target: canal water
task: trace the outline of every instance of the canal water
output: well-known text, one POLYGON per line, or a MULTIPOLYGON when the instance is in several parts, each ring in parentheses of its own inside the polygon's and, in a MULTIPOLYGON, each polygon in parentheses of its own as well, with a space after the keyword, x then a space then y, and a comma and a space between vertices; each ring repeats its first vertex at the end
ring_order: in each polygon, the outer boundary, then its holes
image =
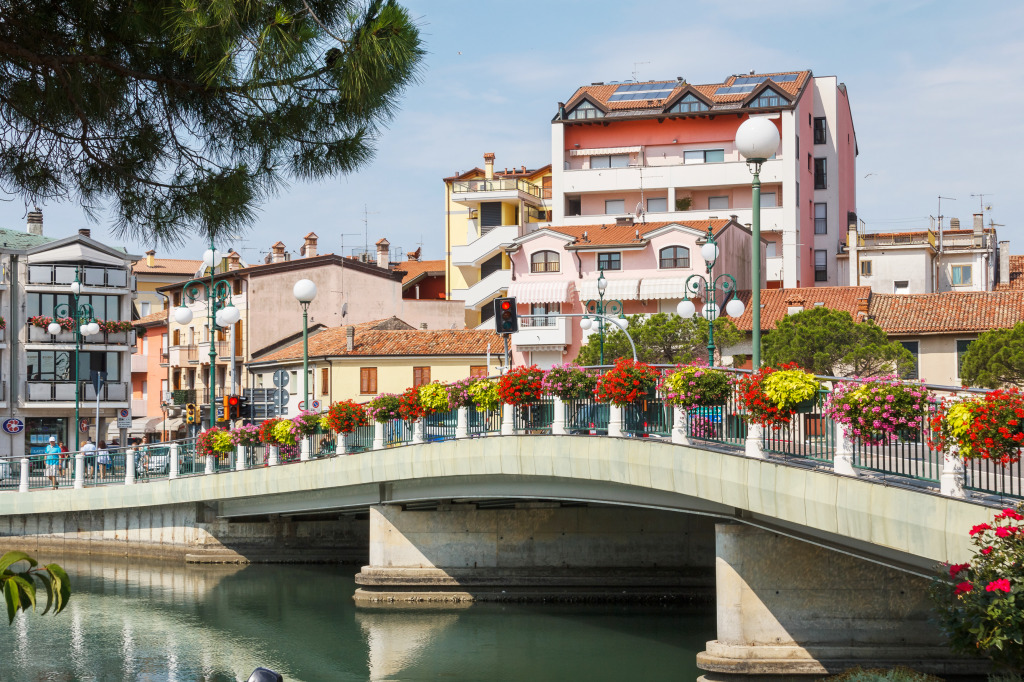
POLYGON ((352 567, 255 565, 238 568, 65 558, 59 560, 72 577, 74 593, 69 607, 59 615, 20 614, 10 628, 0 623, 0 680, 163 680, 243 681, 260 664, 280 672, 288 682, 298 681, 535 680, 696 680, 695 656, 714 635, 714 606, 513 604, 485 604, 446 609, 363 610, 353 607, 354 571, 352 567))

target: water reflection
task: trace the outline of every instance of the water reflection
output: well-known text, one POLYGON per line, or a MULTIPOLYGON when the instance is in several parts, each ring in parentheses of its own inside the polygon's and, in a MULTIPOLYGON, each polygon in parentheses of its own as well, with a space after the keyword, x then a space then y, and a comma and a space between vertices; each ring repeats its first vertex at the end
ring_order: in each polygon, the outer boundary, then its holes
POLYGON ((20 615, 12 627, 0 631, 0 680, 244 680, 259 664, 277 670, 288 680, 396 680, 675 679, 697 679, 694 657, 714 632, 713 611, 652 606, 478 605, 464 609, 356 610, 352 602, 354 569, 346 567, 298 566, 205 567, 57 557, 72 577, 75 593, 67 610, 59 616, 20 615))

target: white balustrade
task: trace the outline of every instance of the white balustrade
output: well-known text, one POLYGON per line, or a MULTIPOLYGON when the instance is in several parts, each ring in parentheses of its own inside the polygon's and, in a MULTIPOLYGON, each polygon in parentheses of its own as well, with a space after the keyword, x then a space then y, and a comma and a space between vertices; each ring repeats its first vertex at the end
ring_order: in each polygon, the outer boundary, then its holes
POLYGON ((275 466, 280 465, 280 450, 278 446, 274 445, 271 445, 267 447, 269 450, 267 460, 268 466, 275 466))
POLYGON ((469 408, 465 407, 462 407, 457 409, 457 416, 455 436, 456 439, 463 439, 468 437, 469 408))
POLYGON ((840 475, 856 477, 858 474, 853 464, 854 452, 852 426, 845 424, 839 424, 833 459, 833 470, 840 475))
POLYGON ((74 489, 83 489, 85 486, 85 456, 83 452, 79 452, 75 454, 74 489))
POLYGON ((613 405, 609 405, 609 413, 608 436, 613 437, 623 437, 623 408, 613 405))
POLYGON ((412 431, 412 444, 421 444, 425 443, 425 421, 422 417, 421 419, 409 422, 409 425, 412 431))
POLYGON ((959 455, 958 449, 954 445, 949 452, 944 454, 942 470, 940 476, 940 491, 942 495, 963 499, 966 498, 966 479, 963 459, 959 455))
POLYGON ((300 443, 300 455, 299 457, 300 461, 309 461, 311 458, 311 446, 310 439, 302 436, 300 443))
POLYGON ((551 431, 552 435, 566 435, 567 431, 565 421, 565 405, 561 398, 555 396, 553 399, 553 419, 551 427, 551 431))
POLYGON ((30 460, 26 457, 20 458, 20 471, 19 492, 23 492, 27 493, 29 489, 30 460))
POLYGON ((671 439, 674 444, 689 446, 691 444, 689 436, 689 411, 680 406, 674 406, 673 409, 674 414, 673 425, 671 433, 671 439))
POLYGON ((514 435, 515 431, 514 418, 514 414, 515 406, 503 404, 501 406, 502 413, 501 430, 501 435, 514 435))
POLYGON ((168 478, 173 479, 177 478, 179 474, 179 465, 180 447, 178 443, 172 442, 169 447, 169 452, 168 456, 169 460, 168 467, 168 478))
POLYGON ((235 471, 242 471, 246 469, 245 452, 246 454, 246 446, 240 445, 236 446, 235 459, 235 471))
POLYGON ((765 459, 763 443, 763 426, 759 424, 749 423, 747 429, 747 436, 745 442, 745 456, 757 459, 765 459))
POLYGON ((384 424, 380 422, 375 421, 373 425, 374 430, 373 434, 372 449, 375 450, 383 450, 385 446, 384 441, 384 424))
POLYGON ((216 469, 216 464, 217 454, 211 454, 206 456, 205 467, 204 473, 208 475, 215 473, 216 469))
POLYGON ((130 448, 125 451, 125 485, 134 485, 135 483, 136 466, 135 457, 135 452, 134 448, 130 448))

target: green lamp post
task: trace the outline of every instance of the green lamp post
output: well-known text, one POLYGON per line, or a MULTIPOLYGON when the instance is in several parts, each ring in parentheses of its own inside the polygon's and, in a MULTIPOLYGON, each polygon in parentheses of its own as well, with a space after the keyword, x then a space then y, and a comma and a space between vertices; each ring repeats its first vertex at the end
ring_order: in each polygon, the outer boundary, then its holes
POLYGON ((593 321, 585 315, 580 321, 580 329, 587 330, 592 328, 593 324, 597 324, 600 340, 600 364, 604 365, 605 318, 601 316, 619 316, 614 323, 621 328, 624 329, 628 323, 622 316, 623 305, 621 301, 613 299, 606 301, 604 298, 607 287, 607 282, 601 270, 597 283, 597 287, 599 296, 598 300, 589 300, 583 305, 587 314, 595 316, 593 321))
MULTIPOLYGON (((75 407, 75 451, 80 450, 80 401, 81 397, 80 372, 80 353, 83 337, 91 336, 99 333, 100 329, 91 304, 79 304, 82 287, 76 271, 75 281, 70 285, 72 298, 71 303, 62 303, 55 306, 53 313, 53 320, 47 325, 47 332, 54 336, 64 331, 64 327, 56 320, 61 319, 72 319, 72 329, 75 339, 74 365, 75 407)), ((97 423, 97 437, 99 437, 99 424, 97 423)))

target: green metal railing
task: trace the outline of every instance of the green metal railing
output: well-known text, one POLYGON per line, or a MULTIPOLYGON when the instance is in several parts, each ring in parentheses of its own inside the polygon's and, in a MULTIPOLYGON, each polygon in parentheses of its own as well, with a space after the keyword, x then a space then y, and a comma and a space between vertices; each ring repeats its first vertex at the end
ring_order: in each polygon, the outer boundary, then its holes
POLYGON ((623 421, 622 430, 624 434, 641 437, 659 436, 664 437, 670 436, 673 423, 673 409, 660 397, 643 399, 622 408, 623 421))
POLYGON ((487 411, 477 411, 473 406, 468 409, 468 434, 472 436, 478 436, 490 433, 500 433, 501 427, 501 410, 487 411))
POLYGON ((789 423, 777 428, 763 428, 763 448, 765 452, 831 463, 833 459, 836 440, 836 424, 824 415, 824 402, 828 395, 828 390, 819 390, 812 403, 797 411, 792 417, 789 423))
POLYGON ((394 446, 411 443, 412 439, 412 432, 411 425, 406 421, 401 419, 397 419, 384 423, 384 443, 385 447, 394 446))
POLYGON ((374 435, 374 425, 371 423, 370 425, 357 427, 348 438, 349 447, 347 452, 350 454, 363 452, 371 449, 374 435))
POLYGON ((942 453, 931 449, 928 444, 931 419, 939 407, 935 404, 929 404, 927 417, 920 428, 903 430, 895 441, 882 441, 872 444, 854 443, 853 464, 855 468, 919 480, 936 482, 940 480, 943 458, 942 453))
POLYGON ((426 415, 422 418, 424 433, 424 439, 428 442, 451 440, 456 437, 456 432, 458 416, 457 410, 443 412, 426 415))
POLYGON ((336 455, 337 440, 340 436, 333 431, 317 428, 316 432, 306 437, 309 447, 310 458, 314 459, 336 455))
POLYGON ((550 434, 552 424, 554 420, 554 398, 550 396, 542 396, 540 400, 529 404, 512 406, 514 428, 517 433, 538 434, 550 434))
POLYGON ((607 435, 611 406, 605 403, 600 403, 590 397, 570 400, 563 403, 565 428, 567 434, 574 435, 607 435))

